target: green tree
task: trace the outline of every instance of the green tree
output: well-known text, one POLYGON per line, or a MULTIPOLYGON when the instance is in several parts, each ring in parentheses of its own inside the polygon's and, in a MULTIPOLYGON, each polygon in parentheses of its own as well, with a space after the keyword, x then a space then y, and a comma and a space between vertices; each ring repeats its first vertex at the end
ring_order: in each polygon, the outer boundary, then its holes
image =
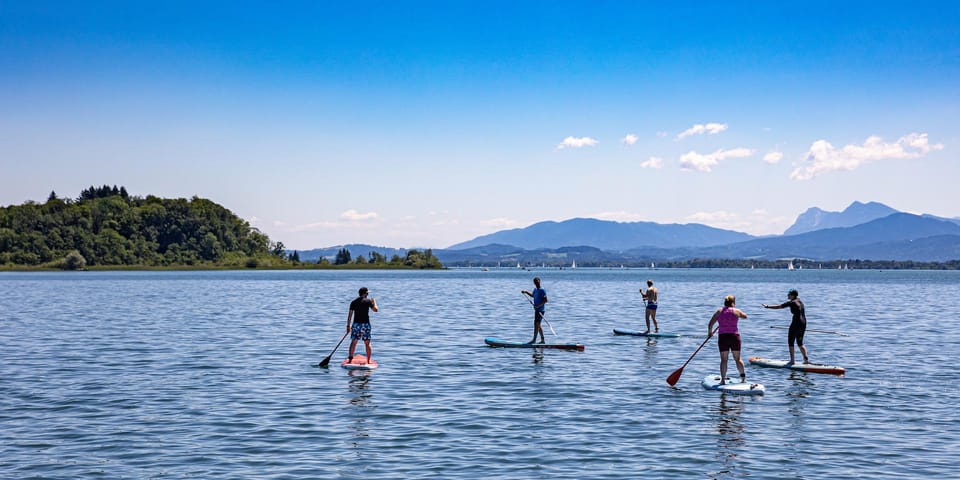
POLYGON ((86 260, 78 251, 74 250, 67 254, 63 261, 63 265, 64 269, 71 270, 83 270, 86 266, 86 260))
POLYGON ((337 252, 334 263, 336 265, 342 265, 347 264, 351 262, 351 254, 346 248, 342 248, 337 252))

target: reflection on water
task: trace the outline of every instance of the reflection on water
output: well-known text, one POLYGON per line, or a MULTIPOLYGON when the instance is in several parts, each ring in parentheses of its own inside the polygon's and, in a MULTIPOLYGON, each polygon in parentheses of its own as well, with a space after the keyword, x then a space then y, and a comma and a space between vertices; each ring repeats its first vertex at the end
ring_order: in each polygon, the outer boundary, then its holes
POLYGON ((533 364, 538 365, 542 364, 543 362, 544 357, 542 349, 533 349, 532 358, 533 364))
POLYGON ((362 439, 369 437, 368 418, 369 410, 376 407, 372 400, 373 395, 370 389, 370 382, 372 378, 372 372, 368 371, 354 370, 348 370, 349 379, 348 383, 349 401, 351 408, 349 414, 352 419, 351 428, 353 435, 353 440, 352 445, 358 455, 361 455, 362 449, 360 443, 362 439))
POLYGON ((789 378, 791 387, 787 390, 786 394, 789 401, 788 406, 788 411, 790 416, 792 429, 800 435, 803 431, 806 424, 805 413, 807 398, 810 394, 810 389, 815 385, 811 378, 812 374, 805 372, 795 371, 791 371, 789 378))
POLYGON ((737 478, 738 457, 738 452, 745 447, 744 434, 744 427, 740 420, 744 407, 745 399, 737 396, 721 395, 719 404, 715 412, 718 433, 717 442, 717 459, 722 468, 710 476, 714 478, 737 478))

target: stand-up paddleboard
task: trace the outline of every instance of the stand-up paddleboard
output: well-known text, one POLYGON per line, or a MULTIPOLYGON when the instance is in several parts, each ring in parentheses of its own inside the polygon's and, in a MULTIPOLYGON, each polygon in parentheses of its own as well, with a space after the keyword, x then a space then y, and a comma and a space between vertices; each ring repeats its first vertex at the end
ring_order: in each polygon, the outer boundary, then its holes
POLYGON ((765 387, 761 384, 753 383, 742 383, 739 377, 726 377, 726 384, 720 385, 721 376, 717 375, 709 375, 703 378, 702 384, 703 388, 709 390, 714 390, 727 393, 742 395, 763 395, 765 391, 765 387))
POLYGON ((506 341, 491 337, 487 337, 484 341, 486 344, 492 347, 513 348, 537 348, 560 349, 566 350, 585 351, 585 345, 577 343, 530 343, 506 341))
POLYGON ((644 332, 626 329, 614 328, 612 332, 616 335, 621 335, 640 336, 654 338, 676 338, 682 335, 675 333, 666 333, 644 332))
POLYGON ((342 367, 349 370, 372 370, 378 368, 378 364, 376 360, 372 360, 368 362, 366 355, 355 355, 350 363, 345 359, 341 364, 342 367))
POLYGON ((749 364, 769 368, 781 368, 794 370, 813 373, 819 373, 839 375, 844 375, 845 371, 844 367, 819 364, 794 363, 792 364, 784 360, 778 360, 768 359, 761 357, 749 357, 749 364))

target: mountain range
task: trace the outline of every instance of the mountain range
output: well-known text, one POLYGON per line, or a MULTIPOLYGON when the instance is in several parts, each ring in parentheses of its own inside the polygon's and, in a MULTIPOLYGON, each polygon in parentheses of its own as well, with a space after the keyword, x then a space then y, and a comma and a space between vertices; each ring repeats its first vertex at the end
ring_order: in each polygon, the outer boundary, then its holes
MULTIPOLYGON (((960 219, 906 213, 877 202, 855 202, 841 212, 828 212, 815 207, 807 210, 781 235, 762 237, 696 224, 660 224, 652 222, 620 222, 583 218, 576 218, 560 222, 547 221, 516 229, 505 230, 482 236, 433 252, 445 265, 488 265, 520 263, 567 265, 577 261, 584 265, 647 265, 651 262, 702 259, 751 259, 758 260, 803 259, 826 261, 848 259, 941 262, 960 259, 960 219)), ((395 254, 405 255, 406 250, 364 245, 345 246, 354 255, 377 251, 389 257, 395 254)), ((341 246, 299 253, 302 260, 311 261, 323 256, 332 257, 341 246)))

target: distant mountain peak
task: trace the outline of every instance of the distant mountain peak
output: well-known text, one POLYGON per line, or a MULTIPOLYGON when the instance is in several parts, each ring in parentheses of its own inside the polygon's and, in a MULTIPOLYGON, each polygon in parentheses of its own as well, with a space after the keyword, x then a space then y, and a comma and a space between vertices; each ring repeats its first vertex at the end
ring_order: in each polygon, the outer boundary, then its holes
POLYGON ((653 222, 620 222, 590 218, 574 218, 562 221, 542 221, 526 227, 500 231, 450 246, 448 250, 461 250, 493 244, 501 244, 512 245, 526 249, 534 249, 543 248, 554 249, 568 246, 587 245, 604 250, 618 251, 647 246, 656 247, 700 247, 749 240, 752 236, 744 233, 715 228, 700 224, 660 224, 653 222))
POLYGON ((783 235, 795 235, 830 228, 855 226, 888 216, 899 211, 881 203, 872 201, 865 203, 858 201, 854 201, 845 209, 841 212, 832 212, 823 210, 817 207, 809 208, 797 218, 794 224, 785 231, 783 235))

